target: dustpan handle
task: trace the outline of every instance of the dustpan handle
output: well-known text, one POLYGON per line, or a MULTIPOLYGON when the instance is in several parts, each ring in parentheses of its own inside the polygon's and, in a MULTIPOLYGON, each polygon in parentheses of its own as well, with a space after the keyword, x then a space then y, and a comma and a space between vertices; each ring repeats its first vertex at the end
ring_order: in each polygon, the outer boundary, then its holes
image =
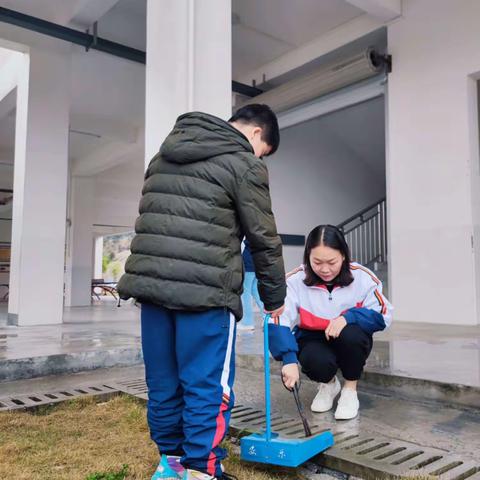
POLYGON ((264 320, 264 369, 265 397, 265 405, 266 427, 266 441, 271 441, 271 429, 270 406, 270 369, 269 350, 268 329, 268 325, 271 315, 266 313, 264 320))
POLYGON ((294 383, 296 384, 292 390, 298 411, 301 418, 305 433, 305 436, 308 437, 312 436, 312 433, 301 402, 300 400, 299 393, 299 387, 298 383, 294 383))

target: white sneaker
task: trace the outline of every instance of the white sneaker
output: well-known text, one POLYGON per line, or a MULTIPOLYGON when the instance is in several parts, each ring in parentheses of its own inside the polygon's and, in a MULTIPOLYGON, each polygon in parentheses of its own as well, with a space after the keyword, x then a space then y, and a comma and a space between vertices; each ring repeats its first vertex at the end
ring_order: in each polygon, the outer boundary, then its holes
POLYGON ((334 380, 329 383, 319 383, 318 392, 313 401, 311 405, 311 411, 319 413, 328 411, 332 409, 334 400, 340 391, 341 387, 340 383, 335 375, 334 380))
POLYGON ((356 391, 348 388, 343 388, 338 403, 337 408, 335 412, 335 419, 340 420, 348 420, 356 417, 358 413, 359 407, 359 402, 358 397, 356 391))

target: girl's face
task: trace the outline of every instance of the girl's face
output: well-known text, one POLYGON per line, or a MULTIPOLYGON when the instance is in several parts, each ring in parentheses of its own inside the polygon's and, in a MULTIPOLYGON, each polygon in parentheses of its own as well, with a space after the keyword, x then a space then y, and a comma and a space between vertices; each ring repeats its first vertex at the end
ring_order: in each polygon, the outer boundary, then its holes
POLYGON ((344 257, 340 251, 321 244, 311 250, 309 259, 311 267, 315 274, 325 282, 329 282, 333 280, 337 277, 341 270, 344 259, 344 257))

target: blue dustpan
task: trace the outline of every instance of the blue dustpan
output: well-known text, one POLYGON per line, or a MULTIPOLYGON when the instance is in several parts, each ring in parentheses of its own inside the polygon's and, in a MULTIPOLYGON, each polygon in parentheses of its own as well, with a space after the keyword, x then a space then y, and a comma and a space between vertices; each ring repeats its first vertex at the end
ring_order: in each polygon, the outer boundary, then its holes
POLYGON ((333 434, 329 431, 323 432, 316 435, 305 438, 293 439, 281 437, 280 435, 271 431, 270 406, 270 370, 268 336, 268 325, 269 315, 267 315, 264 321, 264 359, 265 381, 265 402, 266 424, 265 431, 246 436, 241 439, 241 459, 248 461, 278 465, 288 467, 296 467, 330 447, 334 444, 333 434))

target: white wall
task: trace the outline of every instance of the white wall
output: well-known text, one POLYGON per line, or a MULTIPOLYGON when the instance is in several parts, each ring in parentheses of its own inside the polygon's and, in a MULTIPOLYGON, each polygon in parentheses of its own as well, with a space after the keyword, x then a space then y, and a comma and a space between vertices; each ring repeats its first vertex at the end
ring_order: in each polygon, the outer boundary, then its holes
POLYGON ((145 103, 145 69, 144 65, 92 50, 87 53, 82 47, 72 46, 72 92, 71 96, 72 112, 77 115, 94 115, 107 121, 111 119, 121 120, 127 124, 131 123, 141 127, 144 121, 145 103))
POLYGON ((11 242, 11 222, 2 220, 0 220, 0 242, 4 242, 8 243, 11 242))
MULTIPOLYGON (((0 189, 12 189, 13 183, 13 166, 0 164, 0 189)), ((3 220, 0 220, 0 242, 11 242, 11 222, 3 220)), ((11 218, 12 214, 11 205, 7 206, 0 206, 0 218, 11 218)))
POLYGON ((138 215, 138 207, 143 185, 144 169, 144 162, 141 156, 134 162, 125 163, 101 173, 95 177, 95 200, 94 204, 95 212, 95 225, 101 225, 126 226, 133 229, 135 221, 138 215))
POLYGON ((388 150, 387 171, 390 220, 390 284, 396 320, 404 321, 473 324, 478 322, 480 231, 478 133, 478 117, 475 79, 480 75, 480 50, 478 41, 480 2, 473 0, 403 0, 403 19, 388 27, 389 52, 393 55, 393 71, 389 77, 388 96, 388 150))
POLYGON ((12 189, 13 185, 13 165, 1 164, 0 165, 0 188, 3 189, 12 189))
MULTIPOLYGON (((267 163, 269 169, 273 208, 280 233, 306 235, 316 225, 324 223, 337 224, 385 196, 385 174, 384 105, 383 98, 379 98, 282 130, 279 150, 267 163)), ((287 270, 301 263, 303 247, 286 247, 284 253, 287 270)))
POLYGON ((95 179, 90 177, 73 177, 71 180, 69 214, 70 223, 68 227, 67 244, 65 286, 65 306, 86 306, 91 304, 91 282, 94 270, 93 265, 93 241, 94 193, 95 179))

